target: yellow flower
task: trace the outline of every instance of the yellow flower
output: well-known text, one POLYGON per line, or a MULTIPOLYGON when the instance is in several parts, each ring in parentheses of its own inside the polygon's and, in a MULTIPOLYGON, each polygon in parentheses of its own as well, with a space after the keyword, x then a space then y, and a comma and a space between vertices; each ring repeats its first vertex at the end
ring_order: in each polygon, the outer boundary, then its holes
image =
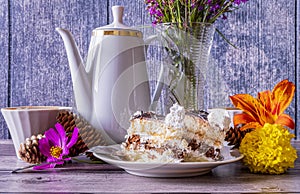
POLYGON ((295 136, 282 126, 282 125, 265 123, 265 125, 257 130, 254 130, 246 134, 242 141, 239 149, 242 154, 244 154, 243 162, 249 167, 250 171, 256 173, 277 174, 281 174, 287 171, 288 168, 294 168, 294 162, 297 157, 297 152, 295 148, 291 144, 291 139, 295 136))

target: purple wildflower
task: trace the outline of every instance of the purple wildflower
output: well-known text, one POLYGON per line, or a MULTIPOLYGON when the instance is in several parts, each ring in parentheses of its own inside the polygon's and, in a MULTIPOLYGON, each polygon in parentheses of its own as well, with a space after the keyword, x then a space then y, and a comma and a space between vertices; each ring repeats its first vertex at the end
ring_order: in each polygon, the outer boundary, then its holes
POLYGON ((198 6, 198 11, 203 11, 204 10, 204 6, 198 6))
POLYGON ((217 4, 212 6, 210 11, 214 13, 217 12, 220 7, 221 6, 217 4))
POLYGON ((171 22, 180 22, 184 21, 195 22, 204 22, 213 23, 220 17, 224 19, 228 18, 223 14, 229 13, 237 9, 239 5, 250 0, 187 0, 146 0, 144 1, 147 5, 147 11, 149 11, 149 15, 154 19, 153 24, 154 26, 158 23, 171 22))
POLYGON ((152 21, 152 26, 156 26, 158 22, 159 21, 156 20, 152 21))
MULTIPOLYGON (((160 9, 162 9, 160 5, 157 0, 150 0, 146 1, 147 3, 147 9, 150 15, 155 19, 152 23, 154 25, 155 25, 160 22, 162 21, 163 15, 162 10, 160 9)), ((165 2, 162 3, 165 4, 165 2)))
POLYGON ((150 15, 155 15, 157 10, 156 9, 155 7, 150 7, 149 10, 150 15))
POLYGON ((224 13, 221 18, 224 20, 228 19, 227 18, 227 17, 224 13))
POLYGON ((162 17, 163 15, 161 11, 159 9, 158 11, 157 9, 156 14, 158 17, 162 17))
POLYGON ((239 4, 244 3, 248 1, 249 0, 234 0, 234 3, 238 5, 241 5, 239 4))
POLYGON ((69 151, 69 150, 77 141, 79 129, 75 126, 72 136, 70 140, 68 142, 68 138, 62 125, 58 123, 55 126, 56 130, 52 128, 51 128, 45 132, 45 138, 42 138, 39 142, 39 148, 42 154, 46 156, 47 160, 45 164, 39 165, 34 167, 33 169, 36 170, 40 170, 48 168, 53 168, 58 164, 63 164, 65 160, 69 160, 72 158, 68 157, 69 151))

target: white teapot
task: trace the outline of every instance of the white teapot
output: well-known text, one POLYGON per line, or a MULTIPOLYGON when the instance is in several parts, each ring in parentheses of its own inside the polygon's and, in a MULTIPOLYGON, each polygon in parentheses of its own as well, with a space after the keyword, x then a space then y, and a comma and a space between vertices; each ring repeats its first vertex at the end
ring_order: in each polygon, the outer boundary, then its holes
POLYGON ((150 91, 145 58, 145 45, 142 32, 133 29, 126 26, 122 23, 122 17, 124 8, 121 6, 113 6, 112 11, 114 20, 112 24, 102 27, 93 30, 86 63, 84 63, 80 55, 76 44, 70 32, 61 28, 56 29, 63 39, 67 53, 72 79, 77 111, 94 127, 102 131, 110 143, 119 143, 123 141, 126 134, 126 130, 129 126, 129 120, 131 115, 138 110, 148 110, 150 106, 150 91))

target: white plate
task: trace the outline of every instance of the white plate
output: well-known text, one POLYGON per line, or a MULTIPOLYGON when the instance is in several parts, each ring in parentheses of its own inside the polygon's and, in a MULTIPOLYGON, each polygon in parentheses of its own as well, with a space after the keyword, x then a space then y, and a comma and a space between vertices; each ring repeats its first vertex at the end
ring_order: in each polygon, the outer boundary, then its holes
POLYGON ((237 151, 239 150, 230 150, 230 147, 226 146, 223 148, 221 153, 224 157, 224 160, 220 161, 208 162, 192 162, 170 163, 150 163, 129 161, 124 159, 124 155, 120 154, 121 152, 121 148, 119 144, 115 145, 107 146, 98 146, 93 148, 89 151, 93 152, 94 156, 110 164, 112 164, 123 169, 129 173, 140 176, 151 177, 185 177, 201 175, 205 174, 209 172, 214 168, 218 166, 235 162, 241 160, 244 156, 237 151))

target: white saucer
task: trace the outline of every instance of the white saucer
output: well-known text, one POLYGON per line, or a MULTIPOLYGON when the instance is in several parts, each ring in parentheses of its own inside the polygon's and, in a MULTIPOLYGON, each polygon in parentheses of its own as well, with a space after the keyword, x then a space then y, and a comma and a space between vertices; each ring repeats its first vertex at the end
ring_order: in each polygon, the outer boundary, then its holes
POLYGON ((226 146, 222 149, 221 153, 225 159, 221 161, 207 162, 192 162, 170 163, 150 163, 129 161, 124 159, 124 155, 120 154, 121 152, 121 148, 119 144, 115 145, 107 146, 99 146, 95 147, 90 150, 96 157, 110 164, 114 165, 123 169, 129 173, 140 176, 151 177, 186 177, 202 175, 207 173, 217 166, 232 163, 241 160, 244 156, 237 151, 239 150, 231 150, 230 147, 226 146))

